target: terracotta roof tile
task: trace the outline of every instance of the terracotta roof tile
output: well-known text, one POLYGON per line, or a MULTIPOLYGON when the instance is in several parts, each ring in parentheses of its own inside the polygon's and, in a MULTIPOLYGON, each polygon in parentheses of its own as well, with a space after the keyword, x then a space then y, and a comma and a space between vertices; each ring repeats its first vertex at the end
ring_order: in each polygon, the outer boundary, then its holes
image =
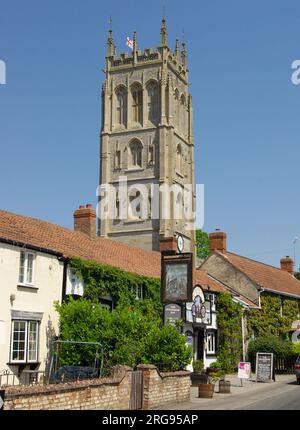
MULTIPOLYGON (((67 257, 80 257, 87 260, 93 260, 102 264, 107 264, 138 275, 160 278, 161 255, 159 252, 142 250, 119 242, 103 238, 90 239, 87 235, 45 221, 0 210, 0 238, 21 243, 30 246, 48 249, 54 252, 60 253, 67 257)), ((194 284, 198 283, 204 287, 209 286, 211 291, 219 292, 223 287, 213 280, 203 271, 199 270, 195 270, 194 275, 194 284)))
POLYGON ((300 282, 292 275, 287 272, 273 266, 268 265, 230 252, 224 254, 218 253, 229 260, 228 261, 238 269, 244 273, 261 287, 267 290, 271 290, 288 294, 295 295, 300 297, 300 282))

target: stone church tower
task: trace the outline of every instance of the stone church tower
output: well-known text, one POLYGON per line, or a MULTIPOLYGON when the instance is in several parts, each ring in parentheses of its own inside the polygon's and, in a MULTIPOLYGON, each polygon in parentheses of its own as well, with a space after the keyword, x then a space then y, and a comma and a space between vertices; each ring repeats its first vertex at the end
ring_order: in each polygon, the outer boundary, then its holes
MULTIPOLYGON (((101 216, 98 235, 150 250, 160 250, 160 239, 175 237, 180 234, 184 240, 184 251, 194 252, 194 221, 189 222, 182 216, 187 211, 195 210, 194 169, 194 146, 192 116, 192 100, 189 90, 186 46, 183 42, 180 51, 178 39, 173 53, 167 45, 166 19, 162 19, 160 45, 155 50, 146 49, 142 53, 138 48, 136 32, 132 42, 132 52, 117 55, 112 33, 110 29, 107 43, 106 76, 102 89, 102 122, 100 152, 100 184, 103 188, 107 183, 115 189, 115 199, 110 198, 109 202, 115 215, 101 216), (120 185, 124 179, 127 183, 127 196, 128 211, 125 217, 120 215, 120 206, 125 198, 121 196, 120 185), (164 186, 177 188, 169 197, 170 205, 157 189, 164 186), (184 189, 191 188, 191 198, 185 198, 184 189), (141 187, 148 190, 148 197, 144 197, 141 187), (169 213, 163 209, 167 203, 169 213)), ((105 197, 102 190, 102 198, 99 191, 99 203, 105 197)))

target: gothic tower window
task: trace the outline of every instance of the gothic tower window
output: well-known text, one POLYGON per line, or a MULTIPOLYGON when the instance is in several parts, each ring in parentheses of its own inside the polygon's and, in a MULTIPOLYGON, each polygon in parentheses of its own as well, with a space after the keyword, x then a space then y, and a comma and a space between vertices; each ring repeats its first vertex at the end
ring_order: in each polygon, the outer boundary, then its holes
POLYGON ((115 169, 120 169, 121 167, 121 151, 118 149, 117 148, 115 155, 115 169))
POLYGON ((139 191, 135 189, 129 192, 129 198, 128 215, 128 219, 131 220, 136 220, 141 219, 141 207, 142 199, 140 191, 139 191))
POLYGON ((182 93, 180 100, 180 128, 182 133, 185 134, 185 118, 186 114, 185 107, 185 98, 183 94, 182 93))
POLYGON ((179 143, 176 150, 176 171, 180 173, 181 173, 182 169, 182 151, 181 146, 179 143))
POLYGON ((117 109, 117 116, 116 121, 118 125, 121 125, 126 126, 127 118, 127 96, 126 91, 124 88, 120 88, 116 93, 117 109))
POLYGON ((158 86, 155 82, 151 82, 148 86, 147 88, 148 104, 148 120, 154 124, 158 123, 159 119, 159 95, 158 86))
POLYGON ((142 124, 142 114, 143 96, 142 89, 140 85, 134 85, 132 89, 132 118, 133 122, 142 124))
POLYGON ((154 146, 152 142, 152 139, 150 139, 150 141, 148 149, 148 163, 149 165, 153 165, 154 163, 154 146))
POLYGON ((175 92, 175 96, 174 111, 174 118, 175 126, 179 127, 179 92, 176 88, 175 92))
POLYGON ((129 163, 129 167, 142 167, 142 145, 140 141, 136 140, 135 140, 130 143, 130 155, 129 153, 130 158, 129 163))

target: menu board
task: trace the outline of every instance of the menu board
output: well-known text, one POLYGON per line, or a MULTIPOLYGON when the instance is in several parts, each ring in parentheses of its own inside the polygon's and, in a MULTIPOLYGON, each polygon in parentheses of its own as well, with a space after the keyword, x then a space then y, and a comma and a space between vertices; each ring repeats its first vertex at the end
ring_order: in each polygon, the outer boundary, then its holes
POLYGON ((273 353, 257 353, 256 356, 256 381, 264 382, 268 382, 272 381, 273 373, 273 353))

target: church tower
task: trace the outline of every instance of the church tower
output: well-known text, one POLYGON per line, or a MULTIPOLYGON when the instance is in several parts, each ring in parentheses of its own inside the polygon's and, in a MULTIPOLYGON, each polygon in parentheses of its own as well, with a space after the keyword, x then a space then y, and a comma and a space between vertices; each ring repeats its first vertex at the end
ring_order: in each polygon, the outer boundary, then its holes
POLYGON ((163 18, 161 26, 161 35, 160 46, 154 49, 139 50, 136 31, 132 40, 126 39, 132 51, 117 55, 111 28, 107 39, 106 77, 102 89, 102 125, 100 139, 100 183, 99 202, 103 202, 105 195, 104 188, 108 185, 114 189, 114 197, 110 196, 109 201, 112 211, 105 216, 101 215, 99 223, 99 235, 138 247, 150 250, 160 250, 160 239, 181 236, 184 240, 184 251, 194 252, 195 221, 185 218, 184 213, 195 211, 194 168, 194 146, 192 116, 192 99, 189 89, 186 43, 182 43, 181 50, 177 39, 174 53, 168 46, 166 22, 163 18), (125 199, 128 208, 125 215, 120 209, 125 199), (168 197, 170 204, 162 190, 172 190, 168 197), (122 187, 125 180, 127 187, 125 198, 122 187), (186 198, 187 187, 191 192, 191 198, 186 198), (145 198, 144 190, 149 192, 145 198))

